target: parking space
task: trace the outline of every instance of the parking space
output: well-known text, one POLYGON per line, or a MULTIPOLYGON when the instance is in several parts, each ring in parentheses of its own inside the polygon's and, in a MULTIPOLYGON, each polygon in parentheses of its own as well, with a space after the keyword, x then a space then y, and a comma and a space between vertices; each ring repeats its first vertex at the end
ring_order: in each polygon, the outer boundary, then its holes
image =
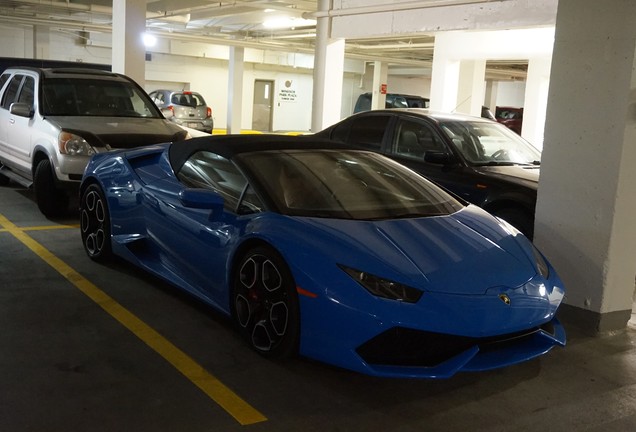
POLYGON ((636 337, 633 330, 601 338, 586 338, 569 328, 569 346, 522 365, 485 373, 461 374, 449 380, 393 380, 368 377, 300 358, 285 362, 269 361, 252 352, 236 333, 228 319, 163 282, 119 261, 104 265, 93 262, 84 253, 79 236, 77 214, 53 221, 41 216, 30 192, 10 184, 0 189, 0 430, 13 431, 103 430, 166 431, 298 431, 430 431, 565 430, 566 426, 589 430, 628 430, 636 426, 636 337))

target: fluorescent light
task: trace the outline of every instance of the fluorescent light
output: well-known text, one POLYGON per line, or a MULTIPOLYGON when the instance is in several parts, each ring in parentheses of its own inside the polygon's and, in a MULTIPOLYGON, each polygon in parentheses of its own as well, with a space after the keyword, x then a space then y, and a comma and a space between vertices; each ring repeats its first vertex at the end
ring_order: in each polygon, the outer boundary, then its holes
POLYGON ((144 33, 142 37, 143 37, 143 40, 145 47, 154 47, 156 44, 157 40, 155 36, 147 33, 144 33))

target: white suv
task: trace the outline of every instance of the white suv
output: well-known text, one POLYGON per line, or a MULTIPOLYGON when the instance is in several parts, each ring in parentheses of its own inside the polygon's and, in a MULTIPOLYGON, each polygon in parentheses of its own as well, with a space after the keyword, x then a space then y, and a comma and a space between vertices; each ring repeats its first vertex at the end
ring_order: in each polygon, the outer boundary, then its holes
POLYGON ((164 117, 141 87, 124 75, 97 70, 60 68, 56 69, 21 68, 7 68, 0 77, 0 183, 11 179, 27 187, 33 186, 38 207, 45 216, 56 216, 67 210, 69 193, 76 193, 86 165, 91 155, 109 150, 182 140, 186 138, 187 132, 164 117))

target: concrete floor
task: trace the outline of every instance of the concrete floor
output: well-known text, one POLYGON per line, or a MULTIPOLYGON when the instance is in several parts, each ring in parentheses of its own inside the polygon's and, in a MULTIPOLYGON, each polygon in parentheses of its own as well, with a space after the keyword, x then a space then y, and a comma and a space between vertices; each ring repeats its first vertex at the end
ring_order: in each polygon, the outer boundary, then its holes
POLYGON ((119 261, 107 266, 97 264, 85 257, 77 228, 64 227, 78 222, 76 214, 58 222, 45 219, 38 211, 30 192, 11 185, 0 188, 0 219, 18 226, 11 231, 0 229, 0 431, 242 431, 518 431, 636 431, 636 330, 631 329, 599 337, 586 337, 567 324, 569 345, 529 363, 484 373, 463 373, 447 380, 393 380, 368 377, 300 358, 285 362, 268 361, 251 352, 225 318, 165 284, 119 261), (201 375, 210 374, 264 416, 263 421, 245 426, 75 286, 77 275, 97 287, 189 356, 201 369, 201 375), (66 276, 43 260, 42 255, 62 260, 71 269, 66 276), (24 232, 41 246, 36 253, 14 234, 24 232))

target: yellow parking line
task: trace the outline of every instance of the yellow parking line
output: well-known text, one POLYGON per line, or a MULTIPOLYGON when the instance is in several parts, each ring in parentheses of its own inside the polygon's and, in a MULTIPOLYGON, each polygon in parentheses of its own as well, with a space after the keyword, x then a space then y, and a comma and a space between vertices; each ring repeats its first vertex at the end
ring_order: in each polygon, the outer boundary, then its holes
POLYGON ((246 402, 186 354, 133 314, 45 248, 0 213, 0 227, 10 233, 63 276, 82 292, 101 307, 109 314, 164 358, 219 405, 242 425, 248 425, 268 420, 268 419, 246 402))
MULTIPOLYGON (((72 225, 54 225, 42 226, 20 227, 15 227, 23 231, 41 231, 45 230, 68 229, 75 229, 79 228, 80 224, 76 224, 72 225)), ((0 232, 8 232, 8 230, 0 227, 0 232)))

